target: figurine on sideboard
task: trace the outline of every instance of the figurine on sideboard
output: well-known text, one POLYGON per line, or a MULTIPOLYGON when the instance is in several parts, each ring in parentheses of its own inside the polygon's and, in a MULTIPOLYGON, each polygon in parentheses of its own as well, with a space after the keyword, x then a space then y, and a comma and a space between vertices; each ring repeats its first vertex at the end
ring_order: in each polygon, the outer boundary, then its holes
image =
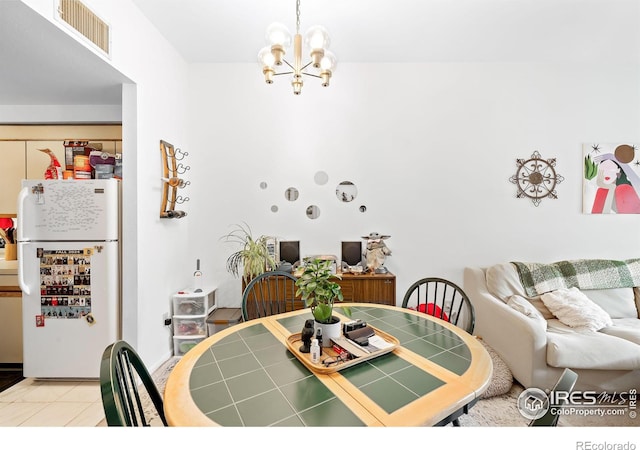
POLYGON ((366 268, 368 272, 379 273, 387 273, 388 271, 384 265, 386 256, 391 255, 391 250, 385 245, 387 244, 383 241, 391 237, 387 235, 382 235, 376 232, 372 232, 367 236, 363 236, 363 239, 367 239, 365 254, 366 262, 366 268))

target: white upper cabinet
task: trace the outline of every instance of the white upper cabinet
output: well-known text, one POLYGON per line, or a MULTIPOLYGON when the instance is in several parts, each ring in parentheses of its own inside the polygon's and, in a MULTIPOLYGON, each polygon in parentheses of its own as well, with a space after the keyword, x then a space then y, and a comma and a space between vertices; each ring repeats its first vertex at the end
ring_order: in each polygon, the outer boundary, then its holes
POLYGON ((9 214, 15 214, 17 209, 17 198, 21 185, 20 180, 26 177, 25 142, 21 141, 0 141, 0 213, 9 214))
POLYGON ((88 141, 90 145, 101 146, 103 151, 113 154, 122 153, 121 130, 121 125, 0 125, 0 214, 16 214, 17 197, 23 179, 44 179, 46 170, 51 163, 51 157, 39 149, 49 149, 53 152, 61 166, 61 170, 65 170, 65 151, 64 142, 69 140, 88 141))

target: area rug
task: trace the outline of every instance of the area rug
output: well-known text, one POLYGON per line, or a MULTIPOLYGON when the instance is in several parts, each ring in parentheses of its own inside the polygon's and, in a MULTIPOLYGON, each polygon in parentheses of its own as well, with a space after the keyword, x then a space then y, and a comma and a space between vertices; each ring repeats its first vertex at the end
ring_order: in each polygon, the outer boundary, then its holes
MULTIPOLYGON (((530 421, 521 415, 517 407, 517 398, 524 389, 518 382, 512 382, 509 391, 503 394, 479 399, 467 415, 462 416, 459 420, 461 426, 472 427, 527 427, 530 421)), ((628 414, 621 416, 606 416, 602 417, 594 416, 584 416, 572 414, 560 417, 558 426, 573 427, 617 427, 621 426, 636 427, 640 426, 640 418, 631 419, 628 414)), ((152 376, 161 394, 164 394, 164 388, 168 377, 176 363, 180 360, 180 357, 173 357, 154 372, 152 376)), ((153 418, 151 425, 158 425, 159 420, 149 401, 146 409, 153 418)), ((503 385, 498 387, 503 390, 503 385)))
POLYGON ((167 361, 152 374, 152 377, 161 394, 164 394, 164 390, 167 379, 176 364, 180 361, 181 357, 172 357, 167 361))
POLYGON ((513 385, 513 376, 511 371, 507 365, 492 347, 491 347, 485 342, 482 339, 478 338, 479 342, 485 347, 492 361, 493 369, 492 379, 488 388, 481 394, 480 398, 485 399, 508 393, 513 385))
MULTIPOLYGON (((164 397, 164 392, 167 379, 172 370, 180 359, 180 357, 173 357, 168 360, 160 367, 152 373, 153 380, 162 397, 164 397)), ((141 399, 145 416, 149 421, 150 426, 163 426, 163 425, 149 396, 144 391, 141 395, 141 399)))

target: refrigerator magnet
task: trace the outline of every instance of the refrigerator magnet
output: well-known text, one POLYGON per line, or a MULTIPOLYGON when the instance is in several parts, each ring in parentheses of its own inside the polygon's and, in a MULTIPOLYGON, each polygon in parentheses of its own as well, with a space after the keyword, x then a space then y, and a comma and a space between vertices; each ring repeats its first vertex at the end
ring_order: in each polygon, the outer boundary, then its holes
POLYGON ((92 314, 93 313, 90 313, 85 316, 85 319, 89 325, 94 325, 95 323, 95 319, 92 314))
POLYGON ((35 316, 36 322, 36 327, 44 327, 45 323, 44 315, 37 315, 35 316))

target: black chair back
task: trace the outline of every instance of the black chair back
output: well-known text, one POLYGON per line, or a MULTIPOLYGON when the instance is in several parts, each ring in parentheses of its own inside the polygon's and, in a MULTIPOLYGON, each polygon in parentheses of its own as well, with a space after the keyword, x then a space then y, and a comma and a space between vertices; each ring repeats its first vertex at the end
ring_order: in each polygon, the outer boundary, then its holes
POLYGON ((149 398, 155 408, 155 412, 165 426, 168 425, 164 414, 163 399, 141 358, 127 342, 120 340, 108 346, 103 353, 100 368, 100 382, 102 399, 105 416, 108 426, 127 426, 131 427, 144 426, 150 426, 150 414, 144 410, 149 398))
POLYGON ((547 400, 544 406, 546 410, 545 414, 538 418, 534 419, 530 422, 529 426, 533 427, 538 426, 547 426, 553 427, 557 426, 560 414, 561 407, 567 403, 567 396, 564 395, 560 396, 555 395, 556 392, 566 392, 567 394, 571 393, 577 381, 578 375, 573 371, 571 369, 565 368, 555 385, 548 394, 547 400))
POLYGON ((304 303, 300 298, 296 296, 296 287, 295 283, 297 279, 290 273, 282 271, 268 271, 252 279, 247 285, 243 293, 242 306, 242 313, 244 321, 253 319, 296 310, 301 309, 305 307, 304 303))
POLYGON ((412 284, 408 289, 403 299, 402 306, 404 308, 414 309, 444 320, 453 324, 472 334, 475 326, 475 315, 473 306, 467 295, 459 286, 452 282, 445 279, 432 277, 428 277, 419 280, 412 284))

